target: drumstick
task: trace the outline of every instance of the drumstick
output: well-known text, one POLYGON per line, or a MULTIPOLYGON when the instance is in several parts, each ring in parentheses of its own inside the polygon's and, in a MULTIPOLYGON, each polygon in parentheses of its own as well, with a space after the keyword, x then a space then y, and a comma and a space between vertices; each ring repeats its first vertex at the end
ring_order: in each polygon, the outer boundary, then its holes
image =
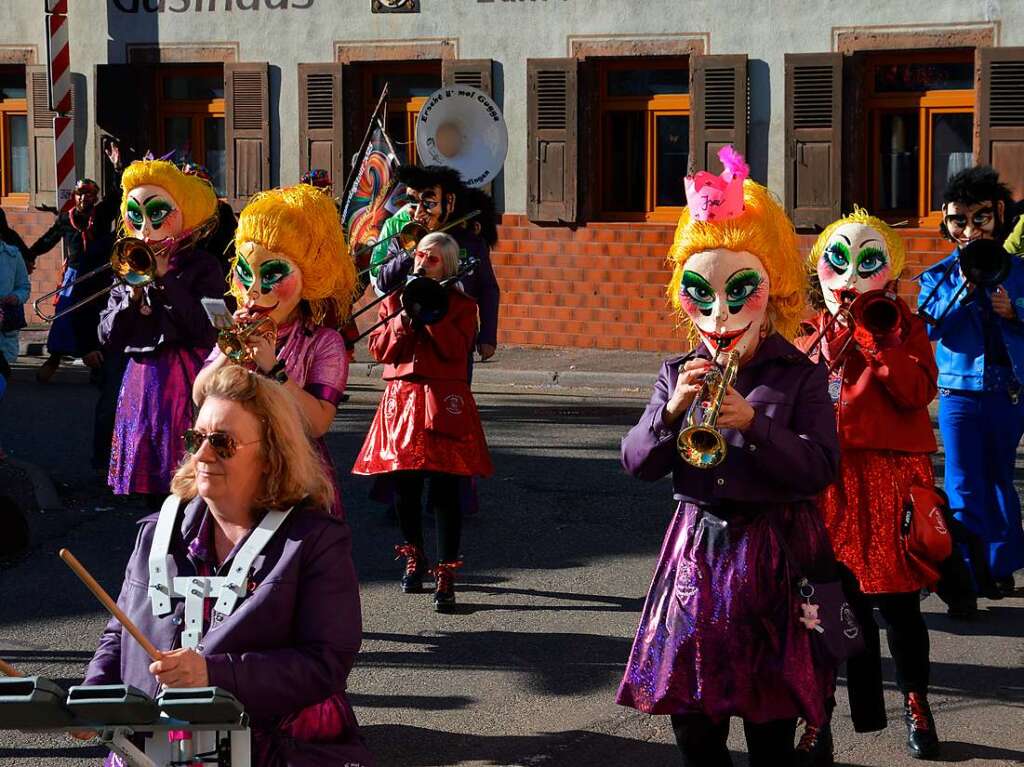
POLYGON ((75 573, 86 586, 101 603, 122 625, 142 647, 153 661, 160 660, 162 656, 160 652, 118 606, 71 552, 65 548, 59 551, 59 556, 75 573))
POLYGON ((0 670, 5 676, 10 677, 20 677, 23 675, 13 667, 2 660, 0 660, 0 670))

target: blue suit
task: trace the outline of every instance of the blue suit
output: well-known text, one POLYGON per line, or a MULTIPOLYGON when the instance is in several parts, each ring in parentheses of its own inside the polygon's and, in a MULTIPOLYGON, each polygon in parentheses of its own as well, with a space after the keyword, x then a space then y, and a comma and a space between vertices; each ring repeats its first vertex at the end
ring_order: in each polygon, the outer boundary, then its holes
POLYGON ((970 297, 953 300, 963 281, 959 268, 949 268, 959 254, 958 250, 920 275, 919 309, 941 321, 928 327, 929 337, 936 342, 936 360, 939 371, 939 425, 945 449, 945 490, 957 518, 983 541, 993 578, 1005 579, 1024 566, 1024 544, 1020 500, 1013 483, 1017 447, 1024 432, 1024 276, 1024 260, 1014 258, 1010 272, 1003 285, 1018 316, 1010 321, 993 313, 988 290, 976 289, 970 297))

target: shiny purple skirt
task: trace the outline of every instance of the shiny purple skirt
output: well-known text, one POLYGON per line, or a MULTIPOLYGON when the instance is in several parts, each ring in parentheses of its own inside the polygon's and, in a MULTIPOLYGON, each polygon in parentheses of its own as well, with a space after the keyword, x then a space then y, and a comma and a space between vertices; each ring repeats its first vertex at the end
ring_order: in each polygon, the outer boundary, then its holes
POLYGON ((650 714, 703 714, 718 722, 733 715, 756 723, 799 716, 818 726, 825 721, 825 701, 835 690, 835 668, 813 650, 811 632, 799 622, 799 598, 794 589, 794 576, 777 538, 783 534, 804 573, 813 579, 817 575, 833 576, 834 556, 816 505, 809 502, 769 508, 747 506, 711 514, 692 504, 680 504, 667 532, 616 702, 650 714))

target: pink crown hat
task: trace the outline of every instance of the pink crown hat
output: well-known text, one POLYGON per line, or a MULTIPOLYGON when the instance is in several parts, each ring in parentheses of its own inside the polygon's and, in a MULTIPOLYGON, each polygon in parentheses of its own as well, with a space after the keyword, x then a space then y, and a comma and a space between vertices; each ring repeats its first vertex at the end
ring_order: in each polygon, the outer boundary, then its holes
POLYGON ((743 156, 730 145, 726 145, 719 150, 718 157, 725 169, 720 176, 706 171, 701 171, 685 178, 685 192, 690 215, 693 220, 713 222, 721 221, 736 217, 744 212, 743 195, 743 182, 749 175, 749 167, 745 162, 743 156))

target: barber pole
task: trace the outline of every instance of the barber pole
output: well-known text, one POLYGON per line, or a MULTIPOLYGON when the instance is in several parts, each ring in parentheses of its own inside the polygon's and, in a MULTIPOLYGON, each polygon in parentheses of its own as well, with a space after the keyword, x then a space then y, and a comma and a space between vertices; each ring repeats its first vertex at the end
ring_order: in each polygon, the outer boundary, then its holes
POLYGON ((75 165, 73 120, 68 116, 73 109, 68 28, 68 0, 45 0, 50 109, 57 113, 54 123, 56 180, 56 206, 62 210, 70 207, 75 183, 75 165))

